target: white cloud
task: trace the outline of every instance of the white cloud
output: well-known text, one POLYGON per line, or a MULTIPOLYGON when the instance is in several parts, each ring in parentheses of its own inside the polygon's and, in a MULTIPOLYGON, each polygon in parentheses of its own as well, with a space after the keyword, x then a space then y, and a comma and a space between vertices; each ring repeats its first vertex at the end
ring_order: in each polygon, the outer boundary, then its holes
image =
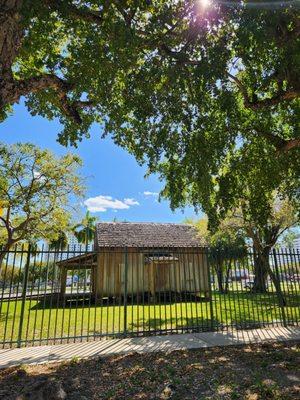
POLYGON ((124 201, 124 203, 130 206, 137 205, 139 205, 139 202, 133 198, 125 198, 124 201))
POLYGON ((157 192, 145 191, 142 193, 146 196, 152 196, 156 197, 160 194, 157 192))
POLYGON ((124 199, 124 201, 119 200, 114 198, 110 196, 99 195, 99 196, 88 198, 84 203, 84 204, 90 212, 105 212, 110 209, 114 211, 116 210, 129 209, 130 207, 131 206, 136 205, 140 205, 139 204, 135 199, 129 198, 124 199))

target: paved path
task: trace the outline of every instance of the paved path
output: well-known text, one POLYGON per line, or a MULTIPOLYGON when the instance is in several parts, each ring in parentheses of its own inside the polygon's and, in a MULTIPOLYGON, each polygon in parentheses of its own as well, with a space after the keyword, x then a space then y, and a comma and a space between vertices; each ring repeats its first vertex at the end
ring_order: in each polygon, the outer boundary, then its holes
POLYGON ((0 368, 6 368, 12 366, 23 364, 34 364, 65 361, 74 358, 85 358, 135 352, 142 353, 163 351, 168 352, 175 350, 194 349, 221 346, 225 346, 272 341, 283 341, 300 340, 300 327, 291 327, 287 328, 279 327, 274 328, 260 329, 242 331, 214 332, 188 334, 182 334, 136 338, 116 339, 79 343, 73 343, 69 344, 11 349, 0 350, 0 368))

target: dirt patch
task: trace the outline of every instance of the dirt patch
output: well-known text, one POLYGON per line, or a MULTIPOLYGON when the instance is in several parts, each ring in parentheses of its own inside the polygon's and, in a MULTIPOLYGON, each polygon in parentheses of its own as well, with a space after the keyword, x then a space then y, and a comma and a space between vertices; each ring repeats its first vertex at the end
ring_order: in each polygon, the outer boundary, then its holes
POLYGON ((127 355, 78 361, 74 360, 68 363, 17 367, 0 371, 0 399, 11 400, 56 400, 60 399, 75 400, 108 399, 112 400, 127 399, 133 400, 142 399, 172 399, 176 400, 191 399, 197 400, 212 399, 281 400, 300 399, 300 346, 296 343, 277 343, 245 346, 177 351, 170 353, 157 353, 141 355, 135 353, 127 355))

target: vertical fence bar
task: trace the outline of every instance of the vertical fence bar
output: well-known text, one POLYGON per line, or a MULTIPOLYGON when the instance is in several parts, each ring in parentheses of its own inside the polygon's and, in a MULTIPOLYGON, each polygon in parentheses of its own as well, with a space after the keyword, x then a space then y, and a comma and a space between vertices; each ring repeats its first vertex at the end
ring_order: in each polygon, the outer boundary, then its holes
POLYGON ((279 272, 278 268, 277 255, 275 248, 274 248, 273 252, 274 260, 275 273, 277 281, 277 285, 275 286, 275 282, 273 282, 276 292, 278 298, 279 306, 281 310, 282 318, 282 320, 284 327, 287 327, 287 323, 286 319, 284 299, 283 298, 283 294, 281 290, 281 285, 279 272), (275 287, 277 286, 278 284, 278 287, 275 287))
MULTIPOLYGON (((13 341, 14 341, 15 329, 17 330, 17 321, 17 308, 19 293, 19 289, 21 277, 22 270, 23 256, 23 244, 21 248, 21 253, 18 252, 18 248, 16 244, 16 248, 15 251, 20 254, 19 257, 19 265, 17 277, 17 284, 15 302, 14 309, 13 322, 11 330, 11 346, 13 341)), ((1 311, 0 313, 1 315, 1 311)))
POLYGON ((205 250, 207 267, 208 277, 208 282, 209 296, 209 300, 210 318, 210 327, 211 331, 214 331, 214 321, 213 302, 212 298, 211 279, 211 273, 210 268, 211 268, 209 260, 209 256, 210 256, 209 250, 205 250))
MULTIPOLYGON (((17 247, 14 248, 13 257, 13 263, 12 267, 11 272, 10 271, 11 276, 9 280, 9 290, 7 302, 7 307, 5 321, 5 325, 3 339, 4 344, 6 342, 6 338, 8 325, 10 308, 12 303, 13 293, 12 294, 13 282, 15 266, 16 255, 17 247)), ((14 325, 14 320, 13 323, 14 325)), ((10 341, 12 340, 11 338, 10 341)))
MULTIPOLYGON (((287 249, 280 249, 278 254, 278 250, 276 254, 280 256, 278 258, 279 270, 280 278, 280 282, 282 282, 282 293, 284 297, 285 301, 285 305, 288 306, 288 303, 290 303, 290 292, 289 287, 287 283, 287 272, 289 267, 289 263, 292 262, 292 258, 293 250, 292 248, 289 248, 289 254, 287 254, 287 249)), ((290 321, 293 320, 293 310, 291 306, 290 312, 288 308, 287 313, 285 316, 287 325, 289 325, 290 321)))
POLYGON ((27 257, 24 271, 23 288, 22 293, 22 297, 21 301, 22 301, 21 307, 20 318, 19 329, 18 334, 17 347, 20 348, 21 346, 22 336, 23 324, 25 308, 26 296, 28 279, 30 260, 31 246, 29 245, 27 253, 27 257))
POLYGON ((124 285, 124 324, 123 328, 124 332, 124 336, 126 336, 127 330, 127 298, 128 272, 128 250, 126 246, 125 251, 125 272, 124 270, 125 274, 124 279, 125 280, 124 285))

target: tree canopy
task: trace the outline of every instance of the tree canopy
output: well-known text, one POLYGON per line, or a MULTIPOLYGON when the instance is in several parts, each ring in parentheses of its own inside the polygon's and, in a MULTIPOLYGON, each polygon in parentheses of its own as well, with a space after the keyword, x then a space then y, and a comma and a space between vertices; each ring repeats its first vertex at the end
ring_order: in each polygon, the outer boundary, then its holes
POLYGON ((50 151, 41 149, 31 144, 17 144, 9 146, 0 144, 0 195, 2 211, 0 218, 0 235, 2 243, 0 262, 1 267, 1 259, 11 246, 23 240, 32 241, 42 239, 52 240, 57 239, 60 233, 69 223, 71 207, 70 201, 83 193, 83 181, 77 171, 82 162, 77 156, 70 154, 57 158, 50 151))
POLYGON ((106 134, 111 134, 115 142, 129 150, 141 163, 146 162, 150 172, 158 172, 167 183, 163 195, 169 198, 173 209, 189 203, 203 208, 212 220, 217 220, 236 204, 236 199, 247 189, 252 195, 252 208, 267 203, 274 188, 292 197, 299 196, 300 102, 300 23, 298 2, 273 1, 269 8, 266 3, 214 1, 207 7, 199 0, 137 0, 119 1, 94 0, 90 1, 56 0, 0 0, 0 106, 2 120, 9 114, 11 105, 25 95, 28 108, 32 114, 38 114, 51 119, 57 117, 64 126, 58 140, 63 144, 74 144, 86 134, 93 122, 99 122, 106 134))

